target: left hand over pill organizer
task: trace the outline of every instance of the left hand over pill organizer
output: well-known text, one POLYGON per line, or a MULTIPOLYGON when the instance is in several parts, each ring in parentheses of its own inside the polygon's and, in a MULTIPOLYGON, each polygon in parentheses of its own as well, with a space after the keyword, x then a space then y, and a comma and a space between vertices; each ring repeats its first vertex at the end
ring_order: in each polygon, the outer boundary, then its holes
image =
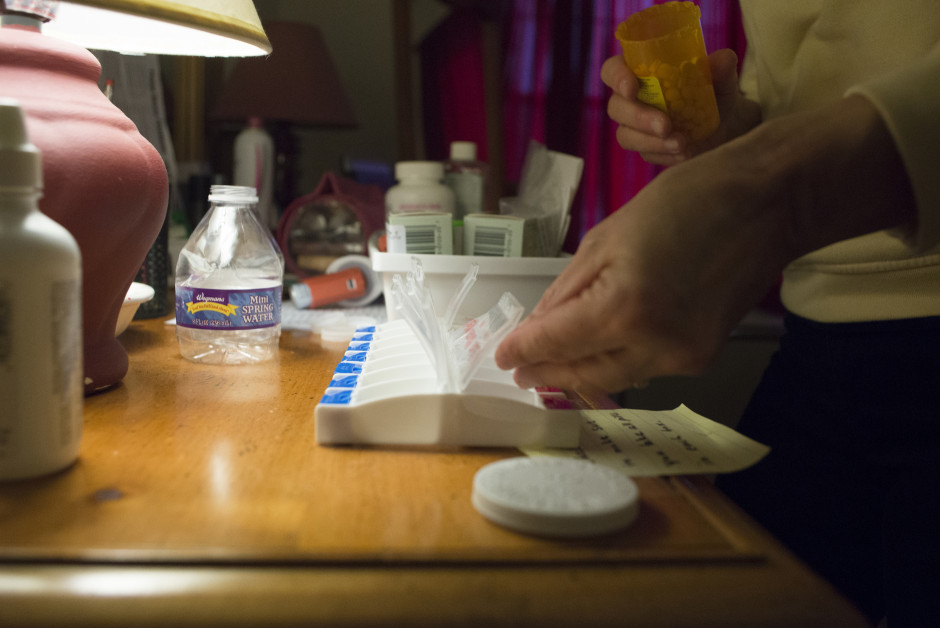
POLYGON ((500 370, 492 359, 496 344, 517 324, 523 310, 508 292, 488 312, 454 328, 453 316, 475 280, 475 268, 470 271, 441 319, 435 315, 429 292, 423 288, 421 264, 417 263, 405 281, 397 277, 395 291, 385 297, 394 299, 402 319, 357 330, 315 411, 316 437, 319 444, 379 444, 520 447, 526 446, 577 447, 579 436, 579 420, 577 411, 551 409, 554 396, 517 387, 510 372, 500 370))

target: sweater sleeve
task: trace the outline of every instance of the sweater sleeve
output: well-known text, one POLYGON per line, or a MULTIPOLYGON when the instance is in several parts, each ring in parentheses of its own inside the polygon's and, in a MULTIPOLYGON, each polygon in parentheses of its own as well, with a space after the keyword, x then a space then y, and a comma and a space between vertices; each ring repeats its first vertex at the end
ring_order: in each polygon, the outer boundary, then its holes
POLYGON ((938 43, 930 53, 909 64, 902 69, 853 86, 847 90, 846 95, 859 94, 869 99, 880 113, 893 137, 908 174, 917 206, 918 221, 915 233, 904 235, 904 239, 922 253, 940 244, 940 148, 940 47, 938 43))

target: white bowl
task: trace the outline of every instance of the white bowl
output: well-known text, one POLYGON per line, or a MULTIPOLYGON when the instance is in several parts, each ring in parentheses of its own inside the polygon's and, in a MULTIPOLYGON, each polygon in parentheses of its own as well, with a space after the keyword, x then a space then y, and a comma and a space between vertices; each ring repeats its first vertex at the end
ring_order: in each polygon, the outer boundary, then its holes
POLYGON ((129 288, 119 314, 116 325, 115 336, 119 336, 129 325, 140 305, 152 299, 155 293, 152 287, 143 283, 133 282, 129 288))

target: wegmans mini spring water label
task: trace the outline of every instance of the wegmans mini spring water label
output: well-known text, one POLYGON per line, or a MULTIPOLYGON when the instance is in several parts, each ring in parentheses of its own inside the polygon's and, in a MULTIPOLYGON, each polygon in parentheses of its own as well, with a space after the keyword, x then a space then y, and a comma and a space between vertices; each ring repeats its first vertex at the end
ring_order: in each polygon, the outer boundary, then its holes
POLYGON ((255 329, 275 326, 281 323, 282 289, 279 285, 263 289, 238 289, 234 290, 182 287, 178 286, 176 290, 176 322, 178 326, 197 329, 224 329, 228 330, 255 329))

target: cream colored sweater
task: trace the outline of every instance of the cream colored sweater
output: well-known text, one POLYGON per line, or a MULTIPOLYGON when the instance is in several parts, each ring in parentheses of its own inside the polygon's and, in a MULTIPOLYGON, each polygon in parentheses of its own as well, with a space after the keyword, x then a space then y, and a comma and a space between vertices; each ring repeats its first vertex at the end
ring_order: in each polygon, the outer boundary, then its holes
POLYGON ((857 321, 940 315, 940 0, 740 0, 748 44, 741 85, 747 95, 761 103, 764 120, 828 103, 851 93, 867 97, 881 113, 896 142, 910 178, 918 208, 918 226, 914 235, 883 231, 833 244, 793 261, 785 271, 781 298, 788 309, 798 315, 824 322, 857 321))

